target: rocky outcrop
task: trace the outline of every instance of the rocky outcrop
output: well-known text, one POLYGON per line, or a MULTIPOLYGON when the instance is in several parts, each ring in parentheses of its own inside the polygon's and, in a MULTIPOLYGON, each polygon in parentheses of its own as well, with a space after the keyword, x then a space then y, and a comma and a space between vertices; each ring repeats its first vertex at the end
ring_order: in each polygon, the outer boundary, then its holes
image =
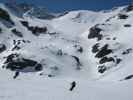
POLYGON ((10 71, 24 72, 34 72, 41 71, 43 68, 43 66, 39 63, 37 61, 26 58, 21 57, 21 55, 17 54, 12 54, 8 56, 4 64, 6 64, 2 67, 4 68, 12 70, 10 71))
POLYGON ((0 9, 0 19, 10 23, 10 24, 14 25, 14 23, 11 19, 9 14, 8 13, 8 12, 1 8, 0 9))
POLYGON ((26 21, 21 21, 22 25, 24 26, 35 35, 37 36, 43 33, 46 33, 47 32, 47 28, 45 27, 31 26, 28 25, 30 24, 26 21))
POLYGON ((97 38, 98 41, 102 39, 103 36, 101 36, 103 35, 99 33, 103 30, 99 28, 98 29, 97 25, 95 26, 91 28, 90 27, 88 38, 89 39, 97 38))
POLYGON ((23 37, 22 33, 20 32, 16 29, 12 29, 12 33, 17 36, 19 37, 23 37))
POLYGON ((127 19, 128 17, 128 15, 124 14, 118 14, 118 18, 121 19, 127 19))
POLYGON ((0 53, 1 53, 6 50, 6 45, 2 44, 0 44, 0 53))
POLYGON ((100 58, 101 58, 113 52, 112 51, 112 50, 107 47, 110 45, 107 44, 105 45, 104 45, 98 53, 97 53, 95 57, 100 58))

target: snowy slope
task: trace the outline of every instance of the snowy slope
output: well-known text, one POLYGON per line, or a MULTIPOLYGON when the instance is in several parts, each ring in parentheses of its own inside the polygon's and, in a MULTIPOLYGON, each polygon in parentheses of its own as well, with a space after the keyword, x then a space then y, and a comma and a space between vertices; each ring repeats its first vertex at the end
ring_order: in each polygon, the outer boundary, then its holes
POLYGON ((133 92, 132 81, 133 73, 132 63, 133 55, 133 45, 132 43, 133 39, 132 35, 133 31, 133 7, 132 5, 121 7, 108 11, 104 11, 96 12, 84 10, 75 11, 71 11, 61 16, 56 17, 51 19, 40 19, 30 15, 30 16, 25 13, 20 17, 15 14, 12 9, 0 3, 0 54, 0 83, 1 81, 0 90, 0 100, 27 100, 31 99, 36 100, 79 100, 119 100, 126 100, 124 99, 132 100, 133 97, 131 93, 133 92), (77 85, 73 91, 69 91, 70 86, 72 81, 76 81, 77 85))

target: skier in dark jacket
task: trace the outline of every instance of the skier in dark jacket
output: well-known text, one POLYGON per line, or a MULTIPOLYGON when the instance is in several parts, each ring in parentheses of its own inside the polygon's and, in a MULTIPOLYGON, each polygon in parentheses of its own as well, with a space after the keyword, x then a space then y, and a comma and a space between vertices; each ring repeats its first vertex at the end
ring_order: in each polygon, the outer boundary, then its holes
POLYGON ((74 80, 71 84, 71 86, 69 90, 72 91, 73 91, 73 90, 76 86, 76 82, 74 80))

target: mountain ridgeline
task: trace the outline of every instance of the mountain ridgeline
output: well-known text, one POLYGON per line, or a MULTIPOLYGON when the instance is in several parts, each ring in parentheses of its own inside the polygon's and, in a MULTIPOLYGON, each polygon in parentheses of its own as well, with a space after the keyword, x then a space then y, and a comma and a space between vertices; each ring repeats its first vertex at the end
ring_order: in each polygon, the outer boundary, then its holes
POLYGON ((133 5, 123 6, 125 7, 119 7, 113 10, 96 12, 84 10, 72 11, 65 13, 61 14, 57 14, 49 13, 45 8, 41 7, 33 7, 32 5, 20 4, 18 5, 0 4, 0 63, 1 70, 7 69, 10 72, 25 74, 26 73, 40 73, 37 75, 43 75, 47 77, 57 77, 61 76, 66 77, 71 77, 80 76, 81 78, 87 77, 91 79, 96 78, 103 76, 108 73, 118 74, 120 69, 123 68, 128 69, 132 63, 133 57, 133 43, 132 45, 133 37, 132 38, 133 30, 133 5))

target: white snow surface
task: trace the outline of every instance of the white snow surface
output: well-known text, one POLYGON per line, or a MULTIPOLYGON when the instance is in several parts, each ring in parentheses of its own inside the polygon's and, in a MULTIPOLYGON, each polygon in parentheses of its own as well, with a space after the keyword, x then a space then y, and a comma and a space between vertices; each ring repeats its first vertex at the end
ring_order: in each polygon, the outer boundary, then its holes
POLYGON ((104 12, 105 11, 96 12, 84 10, 75 11, 71 11, 65 15, 50 20, 44 19, 44 20, 29 16, 23 16, 23 18, 20 18, 14 15, 1 3, 0 7, 9 13, 11 20, 16 24, 9 28, 5 26, 0 19, 0 28, 2 29, 2 33, 0 33, 0 43, 6 45, 6 50, 1 53, 0 56, 0 100, 133 100, 133 94, 132 96, 133 88, 133 80, 124 80, 124 78, 130 75, 133 75, 133 54, 132 50, 129 54, 123 55, 122 56, 122 52, 129 48, 132 49, 133 47, 133 10, 129 12, 124 11, 124 7, 118 7, 117 9, 104 12), (8 69, 3 68, 3 66, 7 56, 14 53, 18 53, 25 58, 34 60, 38 62, 43 65, 43 70, 36 72, 20 72, 20 74, 15 80, 13 77, 15 72, 8 69), (112 57, 116 56, 123 60, 117 65, 116 63, 110 62, 105 63, 107 70, 103 73, 98 72, 99 60, 92 51, 92 46, 97 43, 99 43, 101 47, 107 44, 114 51, 106 57, 112 57), (47 32, 41 33, 39 35, 35 35, 30 31, 23 25, 22 26, 21 21, 26 21, 30 24, 28 25, 34 27, 47 27, 47 32), (89 32, 90 28, 94 27, 96 25, 103 30, 100 32, 103 36, 102 40, 98 41, 96 38, 92 39, 88 39, 89 32), (13 40, 18 41, 22 41, 18 46, 22 49, 16 50, 12 50, 14 46, 13 40), (11 29, 15 29, 22 33, 23 37, 19 37, 12 33, 11 29), (76 82, 76 86, 73 91, 69 91, 71 84, 74 80, 76 82), (126 19, 119 19, 118 16, 120 14, 125 14, 129 17, 126 19), (75 60, 74 56, 79 58, 81 65, 77 65, 78 62, 75 60), (81 46, 83 50, 82 52, 77 51, 81 46), (131 25, 128 28, 123 26, 129 24, 131 25), (29 42, 23 43, 22 40, 29 41, 29 42), (54 77, 48 77, 48 75, 52 75, 54 77), (59 54, 61 50, 62 55, 59 54), (113 40, 114 37, 117 40, 113 40))

